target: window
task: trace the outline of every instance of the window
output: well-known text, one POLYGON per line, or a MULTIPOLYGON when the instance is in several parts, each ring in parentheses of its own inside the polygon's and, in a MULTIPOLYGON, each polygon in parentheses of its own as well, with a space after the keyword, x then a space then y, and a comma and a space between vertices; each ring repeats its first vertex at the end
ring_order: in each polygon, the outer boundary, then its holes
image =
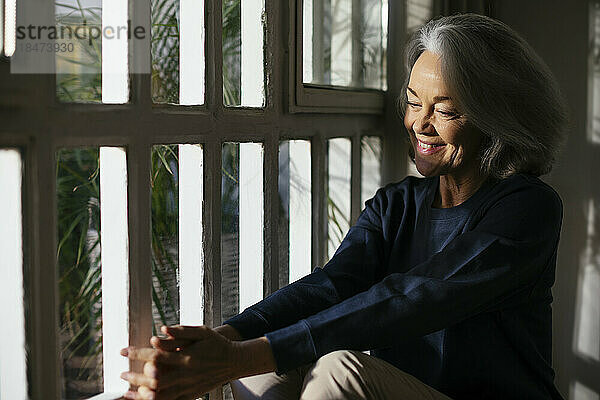
POLYGON ((388 0, 296 0, 296 52, 290 52, 290 75, 296 78, 290 94, 290 112, 338 112, 383 113, 383 90, 387 89, 387 56, 388 0))
MULTIPOLYGON (((347 73, 363 83, 305 82, 285 75, 286 45, 298 32, 287 30, 279 3, 271 0, 257 2, 169 0, 62 0, 40 7, 25 3, 17 25, 47 21, 68 33, 82 26, 83 37, 56 38, 57 43, 73 50, 50 55, 57 75, 21 75, 24 91, 36 112, 16 115, 17 135, 0 126, 0 144, 5 148, 22 147, 27 157, 18 160, 30 177, 19 178, 15 153, 9 156, 11 181, 23 179, 23 211, 2 206, 2 214, 32 216, 23 220, 23 264, 22 282, 1 282, 23 288, 23 304, 10 310, 27 316, 34 326, 24 326, 23 347, 15 346, 29 378, 23 398, 112 399, 125 389, 118 373, 130 367, 117 351, 128 344, 144 347, 160 325, 176 323, 216 325, 280 287, 324 265, 380 181, 384 120, 382 110, 385 82, 385 2, 371 2, 374 14, 366 15, 367 2, 353 15, 362 17, 357 26, 374 23, 373 44, 351 63, 360 67, 347 73), (284 105, 297 81, 311 93, 335 92, 329 100, 309 104, 316 114, 291 113, 284 105), (133 36, 119 41, 111 33, 129 25, 133 36), (138 28, 149 34, 137 39, 133 33, 138 28), (335 106, 339 98, 348 104, 335 106)), ((49 55, 29 54, 26 61, 48 59, 49 55)), ((211 393, 211 398, 227 397, 227 389, 211 393)), ((293 8, 289 23, 302 16, 293 8)), ((13 390, 1 380, 0 390, 13 390)))

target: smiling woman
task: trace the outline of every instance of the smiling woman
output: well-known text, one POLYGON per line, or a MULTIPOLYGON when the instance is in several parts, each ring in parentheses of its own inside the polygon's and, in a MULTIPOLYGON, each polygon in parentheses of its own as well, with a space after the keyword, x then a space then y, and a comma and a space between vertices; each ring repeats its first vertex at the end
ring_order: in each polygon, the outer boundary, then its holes
POLYGON ((478 131, 457 108, 450 97, 440 69, 440 56, 426 50, 419 58, 413 67, 407 92, 407 107, 404 120, 413 148, 414 160, 418 170, 424 176, 444 175, 440 182, 446 188, 453 188, 455 192, 453 197, 456 204, 445 202, 439 203, 440 199, 436 199, 436 204, 446 208, 459 204, 471 195, 481 184, 485 177, 477 164, 480 162, 477 156, 481 145, 481 137, 478 131))
POLYGON ((326 265, 284 287, 213 329, 206 327, 172 327, 162 330, 166 338, 151 338, 153 349, 125 348, 122 354, 147 363, 143 374, 127 373, 123 377, 141 389, 127 394, 128 398, 157 400, 193 398, 229 380, 236 399, 474 399, 561 399, 553 383, 554 372, 551 365, 552 289, 563 206, 556 192, 537 177, 550 170, 561 142, 566 113, 554 81, 542 61, 514 31, 493 19, 469 13, 433 20, 417 31, 408 44, 406 93, 401 100, 404 123, 410 139, 413 159, 424 178, 411 178, 379 188, 326 265))

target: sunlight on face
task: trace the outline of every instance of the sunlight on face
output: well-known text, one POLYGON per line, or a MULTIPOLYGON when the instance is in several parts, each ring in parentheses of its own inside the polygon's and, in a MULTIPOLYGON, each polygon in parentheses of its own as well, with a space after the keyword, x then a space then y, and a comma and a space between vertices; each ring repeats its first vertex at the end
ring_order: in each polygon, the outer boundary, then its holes
POLYGON ((480 134, 468 121, 465 115, 458 110, 449 93, 440 71, 440 63, 439 56, 426 50, 417 60, 412 69, 407 90, 407 106, 404 123, 409 135, 414 150, 416 167, 421 174, 425 176, 472 174, 478 167, 477 156, 481 141, 480 134))

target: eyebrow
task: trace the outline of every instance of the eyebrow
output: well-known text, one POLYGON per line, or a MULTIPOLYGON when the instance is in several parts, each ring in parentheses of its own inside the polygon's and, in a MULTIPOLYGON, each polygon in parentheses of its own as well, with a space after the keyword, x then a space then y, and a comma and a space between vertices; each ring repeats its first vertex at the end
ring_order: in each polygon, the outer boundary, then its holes
MULTIPOLYGON (((432 99, 437 102, 441 101, 450 100, 451 100, 451 97, 447 96, 436 96, 432 99)), ((419 97, 417 93, 412 89, 409 87, 407 87, 407 91, 408 90, 414 95, 418 97, 419 97)))

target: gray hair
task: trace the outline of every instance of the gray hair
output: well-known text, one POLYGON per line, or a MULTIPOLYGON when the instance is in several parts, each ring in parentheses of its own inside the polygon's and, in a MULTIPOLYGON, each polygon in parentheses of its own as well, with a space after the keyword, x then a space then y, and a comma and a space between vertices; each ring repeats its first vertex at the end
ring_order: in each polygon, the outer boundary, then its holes
POLYGON ((402 116, 406 109, 406 92, 412 68, 419 57, 426 50, 440 56, 441 73, 458 108, 483 135, 480 157, 481 169, 484 174, 501 178, 517 173, 527 173, 539 176, 550 172, 562 146, 567 119, 567 111, 556 82, 548 67, 525 40, 505 24, 485 16, 474 14, 459 14, 430 21, 415 32, 407 44, 406 51, 406 62, 407 74, 402 93, 399 99, 399 110, 402 116))

